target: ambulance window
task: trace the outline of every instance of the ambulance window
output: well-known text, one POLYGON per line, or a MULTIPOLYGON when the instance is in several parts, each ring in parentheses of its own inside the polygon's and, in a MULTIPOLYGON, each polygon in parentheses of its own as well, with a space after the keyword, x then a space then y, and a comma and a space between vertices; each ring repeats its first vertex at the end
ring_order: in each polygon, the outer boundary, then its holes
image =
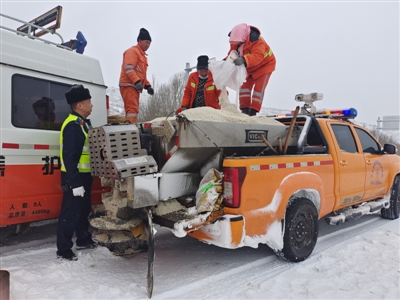
POLYGON ((361 129, 357 128, 355 128, 357 134, 360 140, 363 150, 364 153, 377 154, 381 154, 381 146, 365 131, 361 129))
POLYGON ((332 125, 332 127, 335 137, 340 148, 343 152, 354 153, 358 153, 355 140, 353 135, 349 126, 343 125, 332 125))
POLYGON ((18 74, 12 76, 12 123, 15 127, 59 131, 63 122, 71 111, 70 107, 67 103, 65 97, 65 92, 69 90, 71 85, 46 80, 18 74))

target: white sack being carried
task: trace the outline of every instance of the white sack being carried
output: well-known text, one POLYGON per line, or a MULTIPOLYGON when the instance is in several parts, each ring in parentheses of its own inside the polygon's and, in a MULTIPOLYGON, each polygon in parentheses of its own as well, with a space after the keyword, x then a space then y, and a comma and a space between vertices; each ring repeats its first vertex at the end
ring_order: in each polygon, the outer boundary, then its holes
POLYGON ((229 55, 225 61, 211 61, 209 64, 209 68, 213 75, 214 83, 219 90, 225 87, 228 87, 236 91, 241 87, 246 78, 247 74, 245 65, 236 66, 233 62, 238 56, 237 52, 233 50, 229 55))
POLYGON ((245 65, 236 66, 233 62, 238 57, 238 53, 236 51, 232 50, 229 55, 225 61, 211 61, 209 64, 209 68, 213 75, 214 83, 218 89, 221 89, 222 91, 220 98, 221 102, 221 106, 224 107, 229 104, 229 100, 227 96, 226 89, 227 87, 232 89, 239 93, 239 90, 244 81, 246 80, 247 74, 245 65))

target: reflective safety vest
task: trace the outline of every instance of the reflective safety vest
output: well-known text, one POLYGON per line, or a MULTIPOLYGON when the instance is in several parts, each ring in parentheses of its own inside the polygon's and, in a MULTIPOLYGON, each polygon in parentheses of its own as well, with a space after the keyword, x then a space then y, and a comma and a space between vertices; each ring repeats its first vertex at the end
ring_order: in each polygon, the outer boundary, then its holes
POLYGON ((70 114, 65 120, 61 128, 60 135, 60 153, 61 167, 61 171, 66 172, 66 170, 63 158, 63 132, 66 125, 71 122, 75 122, 79 123, 80 126, 84 135, 85 135, 85 139, 81 155, 79 161, 78 166, 77 166, 80 173, 87 173, 91 172, 90 163, 90 154, 89 149, 88 134, 85 130, 84 125, 84 123, 81 118, 75 115, 70 114))

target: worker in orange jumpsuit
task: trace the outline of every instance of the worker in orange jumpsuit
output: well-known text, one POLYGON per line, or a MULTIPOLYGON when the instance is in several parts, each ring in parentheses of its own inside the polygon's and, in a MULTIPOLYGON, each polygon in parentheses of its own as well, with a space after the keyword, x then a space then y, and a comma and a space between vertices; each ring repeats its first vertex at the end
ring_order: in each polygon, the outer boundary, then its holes
POLYGON ((197 60, 196 72, 191 73, 189 77, 185 87, 183 96, 181 106, 176 112, 177 113, 189 108, 202 107, 206 106, 215 108, 216 109, 220 109, 219 99, 218 99, 221 93, 221 90, 217 89, 213 81, 213 77, 211 71, 209 71, 208 66, 209 57, 205 55, 200 55, 197 60))
POLYGON ((137 45, 126 50, 123 54, 123 59, 120 76, 119 85, 121 95, 124 102, 124 106, 127 120, 128 120, 133 124, 137 123, 137 119, 139 111, 139 101, 140 93, 145 89, 147 90, 148 94, 153 95, 154 91, 150 83, 147 79, 146 75, 148 64, 146 52, 150 46, 151 42, 151 38, 149 32, 145 29, 141 27, 137 40, 137 45))
POLYGON ((275 57, 270 47, 263 38, 260 31, 257 27, 251 26, 243 23, 235 26, 229 34, 230 49, 228 55, 232 50, 236 50, 240 56, 234 60, 235 65, 245 65, 247 73, 246 81, 242 85, 239 91, 239 96, 240 108, 242 112, 251 116, 256 115, 261 109, 262 104, 266 87, 269 81, 271 74, 275 69, 276 61, 275 57))

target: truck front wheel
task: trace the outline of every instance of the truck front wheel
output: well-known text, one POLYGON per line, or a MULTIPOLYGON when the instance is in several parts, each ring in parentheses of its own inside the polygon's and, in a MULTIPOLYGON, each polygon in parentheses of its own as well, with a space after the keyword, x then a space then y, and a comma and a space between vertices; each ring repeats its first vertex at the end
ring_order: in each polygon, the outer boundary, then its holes
POLYGON ((383 218, 390 219, 395 219, 399 218, 400 206, 400 175, 397 175, 394 180, 390 193, 390 207, 388 208, 383 208, 381 211, 381 215, 383 218))
POLYGON ((285 226, 283 249, 277 252, 278 256, 286 260, 293 262, 297 262, 305 260, 312 252, 316 244, 318 236, 318 213, 314 204, 309 199, 303 198, 296 199, 290 203, 286 211, 284 228, 285 226))

